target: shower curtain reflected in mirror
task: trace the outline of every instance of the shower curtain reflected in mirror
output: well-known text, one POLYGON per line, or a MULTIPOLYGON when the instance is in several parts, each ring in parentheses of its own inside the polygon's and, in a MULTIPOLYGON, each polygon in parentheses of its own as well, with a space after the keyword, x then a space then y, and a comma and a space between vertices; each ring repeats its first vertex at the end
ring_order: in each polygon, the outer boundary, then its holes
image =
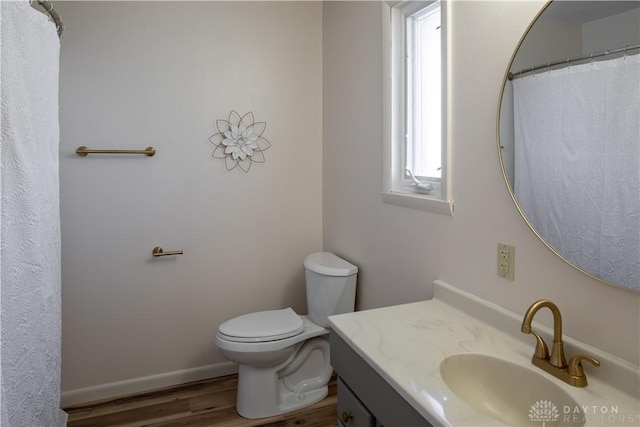
POLYGON ((515 145, 514 150, 514 192, 521 209, 532 226, 552 248, 570 262, 596 277, 634 289, 640 289, 640 127, 640 54, 567 67, 513 80, 515 145))

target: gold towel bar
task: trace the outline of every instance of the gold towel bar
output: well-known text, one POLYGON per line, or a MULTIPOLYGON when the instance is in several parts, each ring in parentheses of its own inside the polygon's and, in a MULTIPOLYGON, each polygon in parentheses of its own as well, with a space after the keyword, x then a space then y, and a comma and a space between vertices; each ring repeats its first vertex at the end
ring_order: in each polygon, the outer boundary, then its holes
POLYGON ((154 257, 168 256, 175 255, 183 255, 183 250, 176 251, 164 252, 163 248, 159 246, 158 246, 154 248, 153 247, 152 254, 154 257))
POLYGON ((75 152, 80 156, 86 156, 89 154, 143 154, 149 156, 155 155, 156 150, 152 147, 148 147, 144 150, 92 150, 85 146, 80 146, 75 152))

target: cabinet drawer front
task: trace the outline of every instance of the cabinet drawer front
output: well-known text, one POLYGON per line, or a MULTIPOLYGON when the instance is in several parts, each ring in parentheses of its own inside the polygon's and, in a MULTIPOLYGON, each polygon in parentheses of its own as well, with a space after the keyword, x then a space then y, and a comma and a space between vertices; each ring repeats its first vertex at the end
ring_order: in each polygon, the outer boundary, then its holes
POLYGON ((339 377, 337 382, 338 408, 338 413, 339 421, 342 422, 345 427, 375 427, 375 421, 374 417, 342 380, 339 377))

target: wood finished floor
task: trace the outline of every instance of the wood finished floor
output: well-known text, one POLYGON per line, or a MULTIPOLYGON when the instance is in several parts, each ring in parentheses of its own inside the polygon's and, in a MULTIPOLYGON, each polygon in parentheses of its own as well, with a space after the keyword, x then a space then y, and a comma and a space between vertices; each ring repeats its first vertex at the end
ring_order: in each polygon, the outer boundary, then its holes
POLYGON ((306 426, 320 427, 337 426, 337 408, 336 383, 335 376, 329 384, 329 396, 322 401, 300 411, 258 420, 248 420, 241 417, 235 411, 237 375, 224 377, 165 388, 138 394, 65 408, 69 416, 67 427, 124 427, 138 427, 145 426, 168 427, 186 426, 193 427, 211 426, 228 427, 269 427, 306 426))

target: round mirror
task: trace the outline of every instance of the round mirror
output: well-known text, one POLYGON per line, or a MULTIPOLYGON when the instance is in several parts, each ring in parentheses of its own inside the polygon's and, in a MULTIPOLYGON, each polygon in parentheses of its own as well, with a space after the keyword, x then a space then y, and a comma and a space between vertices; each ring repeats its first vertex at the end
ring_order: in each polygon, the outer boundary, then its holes
POLYGON ((545 6, 524 35, 513 56, 503 85, 498 123, 500 160, 507 185, 518 208, 533 231, 559 256, 588 275, 621 287, 640 290, 640 1, 552 1, 545 6))

